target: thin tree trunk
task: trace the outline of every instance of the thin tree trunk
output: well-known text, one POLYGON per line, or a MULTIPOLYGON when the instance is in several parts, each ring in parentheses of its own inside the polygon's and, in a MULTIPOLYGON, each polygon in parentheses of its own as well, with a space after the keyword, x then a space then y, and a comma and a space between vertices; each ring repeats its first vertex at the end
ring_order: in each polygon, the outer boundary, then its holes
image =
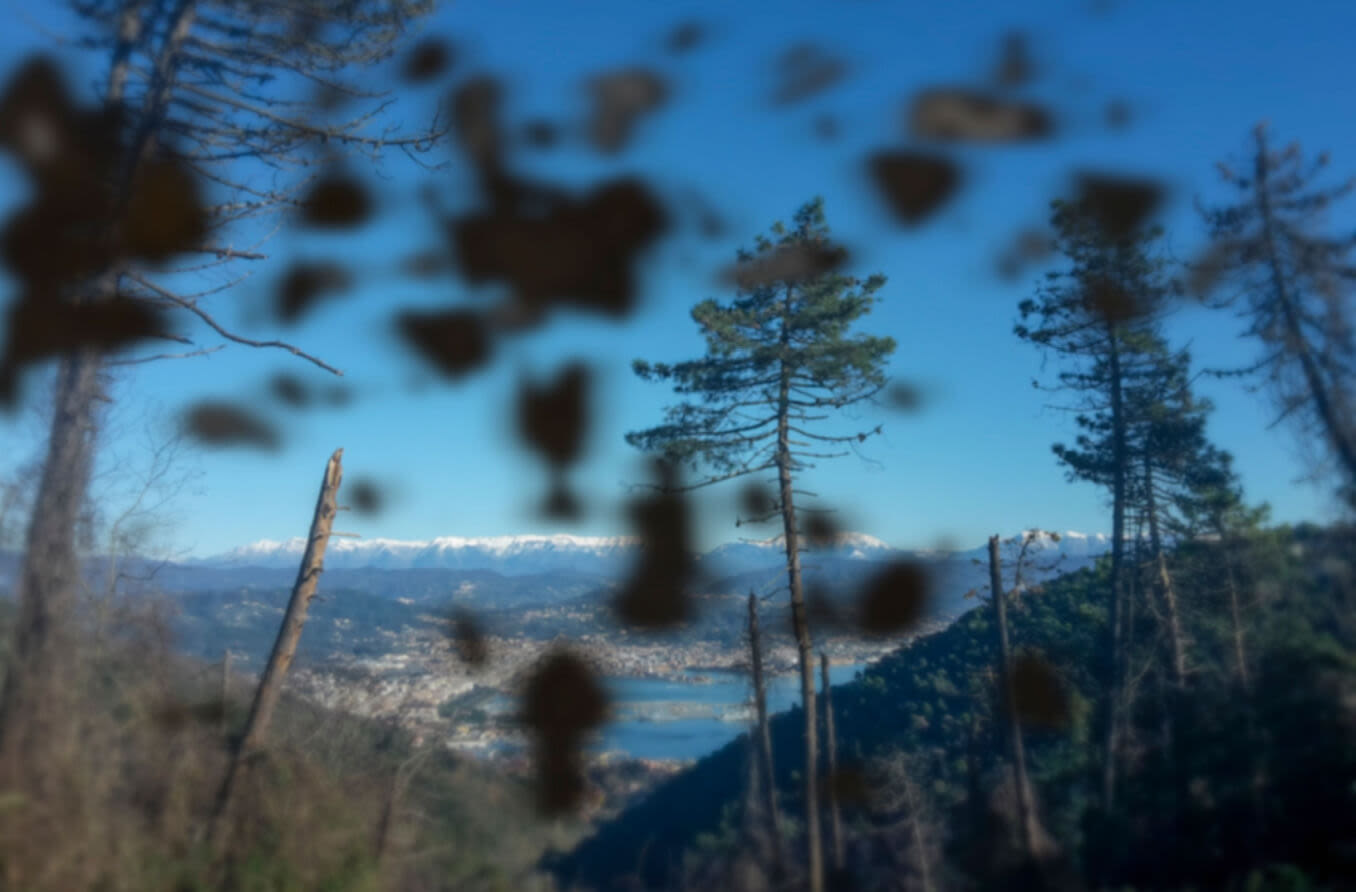
POLYGON ((1115 805, 1118 760, 1121 748, 1121 710, 1123 666, 1123 645, 1122 622, 1123 604, 1122 583, 1124 555, 1127 450, 1118 334, 1114 325, 1108 324, 1110 351, 1109 355, 1113 446, 1113 482, 1112 555, 1109 584, 1110 599, 1107 655, 1107 701, 1102 760, 1101 796, 1103 810, 1109 814, 1115 805))
POLYGON ((922 827, 921 803, 918 789, 906 765, 904 781, 904 789, 905 801, 909 816, 910 833, 915 851, 921 892, 936 892, 932 872, 932 854, 925 839, 922 827))
POLYGON ((1245 695, 1251 694, 1251 683, 1247 657, 1239 592, 1234 567, 1232 548, 1225 537, 1221 534, 1221 541, 1225 566, 1226 581, 1229 597, 1231 628, 1235 662, 1235 675, 1245 695))
POLYGON ((1020 718, 1015 707, 1015 698, 1010 676, 1011 655, 1007 621, 1006 600, 1002 587, 999 548, 1000 538, 996 535, 989 538, 989 559, 991 594, 997 619, 999 654, 998 675, 1008 734, 1009 754, 1012 761, 1014 776, 1015 806, 1021 844, 1026 855, 1033 863, 1036 859, 1035 819, 1033 806, 1030 800, 1027 770, 1020 718))
POLYGON ((1163 604, 1166 614, 1171 661, 1171 675, 1174 687, 1180 692, 1184 688, 1187 668, 1186 647, 1177 598, 1162 542, 1158 520, 1156 498, 1154 493, 1151 456, 1147 447, 1144 452, 1144 471, 1145 505, 1150 535, 1150 546, 1154 556, 1156 577, 1154 586, 1163 604))
POLYGON ((836 872, 843 870, 845 857, 840 810, 835 781, 838 771, 836 729, 832 703, 830 669, 827 654, 822 651, 820 655, 826 740, 828 794, 830 813, 830 835, 833 852, 833 866, 836 872))
POLYGON ((220 685, 220 694, 221 708, 219 730, 224 739, 229 727, 228 711, 229 705, 231 658, 231 652, 228 648, 223 651, 220 685))
POLYGON ((773 754, 767 705, 764 673, 762 659, 761 636, 758 618, 756 595, 751 590, 748 597, 748 618, 751 656, 751 666, 757 727, 757 741, 754 749, 757 772, 761 777, 761 789, 773 854, 775 875, 781 877, 785 864, 785 850, 777 801, 773 754))
POLYGON ((239 746, 220 790, 208 834, 215 845, 224 845, 231 799, 247 760, 259 750, 281 693, 282 683, 294 657, 323 566, 323 561, 337 508, 337 495, 342 479, 342 449, 337 449, 328 461, 299 571, 279 633, 258 686, 239 746))
MULTIPOLYGON (((783 522, 793 630, 797 642, 804 725, 805 758, 803 765, 803 791, 810 892, 822 892, 824 885, 822 847, 819 813, 817 775, 818 763, 816 695, 813 662, 813 648, 804 598, 793 493, 792 464, 789 430, 790 371, 784 360, 781 365, 778 405, 776 462, 778 469, 780 505, 783 522)), ((786 292, 786 310, 782 325, 781 340, 784 349, 789 348, 790 334, 788 319, 790 315, 791 289, 788 285, 786 292)))

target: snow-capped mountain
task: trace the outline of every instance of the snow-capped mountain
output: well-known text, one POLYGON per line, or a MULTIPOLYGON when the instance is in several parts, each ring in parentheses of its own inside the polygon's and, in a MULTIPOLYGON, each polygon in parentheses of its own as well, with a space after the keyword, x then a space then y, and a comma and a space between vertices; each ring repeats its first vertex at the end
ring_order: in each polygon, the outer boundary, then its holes
MULTIPOLYGON (((421 541, 333 538, 328 545, 325 562, 327 569, 419 569, 488 570, 508 576, 569 571, 607 577, 622 576, 640 552, 640 540, 629 537, 589 537, 560 534, 466 538, 444 537, 421 541)), ((719 546, 698 557, 698 566, 707 578, 719 578, 775 566, 783 562, 784 539, 780 536, 758 541, 736 541, 719 546)), ((296 569, 306 542, 299 537, 284 541, 262 540, 190 564, 207 568, 258 568, 296 569)), ((882 561, 907 553, 875 537, 860 533, 840 533, 833 544, 812 549, 815 555, 843 560, 882 561)), ((1085 562, 1110 549, 1108 535, 1061 532, 1057 541, 1043 533, 1030 546, 1045 556, 1062 555, 1085 562)), ((982 545, 959 554, 983 558, 987 549, 982 545)), ((915 551, 917 557, 945 557, 915 551)))
MULTIPOLYGON (((331 538, 326 551, 325 566, 331 569, 429 569, 490 570, 506 575, 523 575, 564 570, 608 576, 624 572, 627 562, 638 550, 639 540, 623 537, 584 537, 561 534, 467 538, 442 537, 424 541, 331 538)), ((192 562, 206 567, 243 567, 296 568, 305 548, 305 539, 298 537, 286 541, 262 540, 222 554, 192 562)))
MULTIPOLYGON (((780 535, 766 540, 733 542, 722 545, 701 556, 698 562, 699 568, 711 578, 724 577, 785 563, 785 538, 780 535)), ((901 552, 879 539, 862 533, 840 533, 832 545, 813 549, 815 554, 843 559, 868 560, 887 560, 901 552)))

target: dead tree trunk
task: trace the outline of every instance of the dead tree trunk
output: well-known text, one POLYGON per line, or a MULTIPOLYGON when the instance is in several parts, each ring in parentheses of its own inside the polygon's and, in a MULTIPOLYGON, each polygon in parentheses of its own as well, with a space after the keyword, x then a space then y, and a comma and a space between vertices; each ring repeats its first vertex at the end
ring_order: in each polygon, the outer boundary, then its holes
POLYGON ((1036 857, 1035 820, 1030 795, 1020 718, 1017 713, 1014 693, 1010 676, 1011 654, 1008 632, 1005 593, 1002 586, 999 550, 999 536, 989 538, 989 559, 991 594, 997 619, 999 654, 998 677, 1006 720, 1009 751, 1014 773, 1015 807, 1021 844, 1026 857, 1034 863, 1036 857))
POLYGON ((821 650, 821 671, 826 740, 827 770, 827 778, 826 782, 830 813, 830 836, 832 848, 833 864, 835 871, 841 871, 844 866, 845 855, 839 802, 836 783, 838 771, 835 718, 833 713, 828 655, 821 650))
POLYGON ((757 728, 757 741, 755 747, 755 757, 764 803, 774 862, 774 871, 780 877, 785 865, 785 852, 777 801, 772 747, 766 697, 766 693, 756 595, 751 590, 748 597, 748 618, 752 677, 757 728))
POLYGON ((219 793, 209 832, 212 843, 222 847, 226 840, 231 799, 249 759, 259 750, 281 693, 282 683, 295 655, 301 633, 323 569, 323 560, 337 509, 337 495, 342 479, 342 449, 337 449, 327 463, 306 547, 285 616, 257 690, 241 740, 219 793))

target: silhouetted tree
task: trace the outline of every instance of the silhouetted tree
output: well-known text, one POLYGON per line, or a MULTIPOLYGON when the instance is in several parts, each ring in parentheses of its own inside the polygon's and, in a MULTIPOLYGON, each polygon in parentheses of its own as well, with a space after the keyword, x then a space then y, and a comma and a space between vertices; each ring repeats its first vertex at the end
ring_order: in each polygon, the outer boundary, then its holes
POLYGON ((1326 209, 1356 189, 1356 177, 1330 187, 1314 182, 1329 164, 1326 152, 1309 163, 1295 142, 1279 151, 1269 148, 1265 124, 1255 128, 1251 175, 1217 165, 1223 179, 1241 194, 1237 204, 1200 209, 1209 227, 1214 249, 1203 266, 1203 287, 1218 283, 1227 294, 1213 305, 1234 310, 1248 323, 1243 335, 1259 343, 1261 358, 1251 366, 1233 373, 1261 377, 1279 404, 1281 418, 1293 417, 1333 455, 1343 475, 1348 502, 1356 499, 1356 419, 1352 388, 1356 367, 1356 345, 1351 306, 1351 287, 1356 275, 1352 256, 1356 235, 1325 236, 1320 229, 1326 209))
POLYGON ((824 433, 814 428, 835 410, 871 399, 887 384, 883 365, 896 346, 892 338, 850 333, 854 323, 870 311, 886 278, 878 274, 863 280, 833 272, 846 256, 830 240, 821 198, 800 207, 789 230, 778 222, 771 229, 776 241, 758 235, 754 251, 740 249, 734 276, 737 296, 727 304, 708 298, 690 312, 706 340, 708 353, 702 358, 671 365, 635 360, 634 371, 645 380, 672 382, 675 392, 695 397, 668 409, 665 424, 626 435, 629 444, 709 473, 696 487, 771 471, 776 473, 776 490, 765 513, 750 520, 782 519, 793 627, 797 642, 805 726, 804 802, 811 889, 822 889, 823 871, 816 776, 818 768, 813 647, 802 587, 799 532, 794 496, 796 475, 813 460, 850 454, 841 448, 862 442, 881 428, 848 433, 824 433))
POLYGON ((1053 449, 1073 478, 1097 483, 1110 489, 1112 516, 1112 546, 1105 674, 1109 681, 1102 749, 1102 800, 1105 810, 1114 806, 1121 717, 1126 521, 1131 467, 1126 392, 1130 355, 1149 330, 1167 294, 1160 262, 1150 256, 1150 245, 1162 233, 1155 228, 1110 234, 1087 201, 1055 201, 1051 220, 1057 249, 1068 260, 1068 268, 1049 273, 1034 297, 1021 301, 1016 336, 1061 359, 1065 365, 1054 388, 1072 395, 1069 407, 1076 410, 1081 433, 1076 450, 1057 444, 1053 449), (1094 444, 1109 446, 1106 451, 1094 448, 1094 444))

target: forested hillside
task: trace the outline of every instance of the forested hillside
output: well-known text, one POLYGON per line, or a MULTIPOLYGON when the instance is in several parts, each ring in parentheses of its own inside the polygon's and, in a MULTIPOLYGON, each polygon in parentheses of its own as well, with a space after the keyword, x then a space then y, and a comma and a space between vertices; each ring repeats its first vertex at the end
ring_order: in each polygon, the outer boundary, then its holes
MULTIPOLYGON (((1154 667, 1162 643, 1142 617, 1135 625, 1135 662, 1122 799, 1110 816, 1099 811, 1096 772, 1087 755, 1106 687, 1093 671, 1105 629, 1108 563, 1062 577, 1011 602, 1009 634, 1018 653, 1038 654, 1050 673, 1017 680, 1036 809, 1050 853, 1049 874, 1101 876, 1115 888, 1339 888, 1356 866, 1356 621, 1349 531, 1302 528, 1258 532, 1244 548, 1193 542, 1174 551, 1194 654, 1190 692, 1174 704, 1154 667), (1240 679, 1225 583, 1225 561, 1239 569, 1234 582, 1249 591, 1245 624, 1246 685, 1240 679), (1313 885, 1281 885, 1278 877, 1301 877, 1313 885)), ((994 613, 981 606, 945 630, 902 648, 833 692, 851 878, 857 888, 925 887, 919 866, 928 863, 932 888, 989 888, 1019 861, 1010 843, 1013 789, 1002 744, 1003 714, 996 710, 994 613)), ((746 833, 747 743, 743 737, 670 781, 553 866, 563 881, 622 889, 625 876, 638 873, 649 887, 676 886, 684 875, 728 883, 746 833)), ((778 784, 787 814, 795 814, 801 717, 791 712, 772 720, 778 784)))

